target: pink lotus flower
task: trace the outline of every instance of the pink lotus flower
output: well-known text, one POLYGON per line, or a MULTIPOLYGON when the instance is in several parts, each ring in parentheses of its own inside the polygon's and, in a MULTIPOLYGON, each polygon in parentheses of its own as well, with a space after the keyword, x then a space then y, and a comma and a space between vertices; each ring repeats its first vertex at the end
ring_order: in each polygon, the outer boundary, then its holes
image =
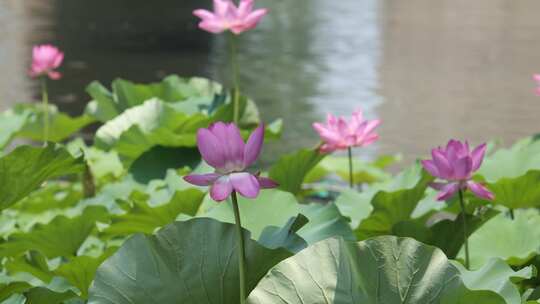
POLYGON ((332 114, 327 114, 327 121, 326 125, 319 123, 313 123, 313 127, 319 134, 324 143, 320 148, 321 152, 331 152, 337 150, 343 150, 351 147, 366 146, 374 142, 379 138, 378 134, 374 133, 374 129, 380 124, 380 120, 373 120, 369 121, 363 119, 362 111, 358 110, 353 112, 352 119, 348 123, 344 117, 335 118, 332 114))
POLYGON ((209 32, 217 34, 229 30, 237 35, 245 31, 255 28, 262 18, 269 11, 266 9, 260 9, 253 11, 254 0, 241 0, 239 5, 237 8, 232 0, 214 0, 214 11, 212 12, 202 9, 198 9, 193 12, 194 15, 200 18, 199 28, 209 32))
POLYGON ((467 142, 463 143, 456 140, 450 140, 445 149, 439 147, 432 150, 432 160, 423 160, 422 164, 425 170, 433 176, 448 181, 445 183, 432 183, 431 185, 434 189, 439 190, 437 197, 438 200, 447 200, 458 191, 469 189, 478 197, 488 200, 494 200, 494 194, 481 184, 471 180, 473 173, 478 170, 482 163, 486 149, 486 144, 479 145, 471 152, 467 142))
POLYGON ((264 125, 261 124, 250 136, 245 144, 236 125, 218 122, 207 128, 199 129, 197 133, 197 145, 203 159, 210 165, 215 168, 215 172, 208 174, 194 174, 183 177, 187 182, 199 186, 207 186, 211 185, 210 194, 215 201, 223 201, 230 195, 233 190, 248 198, 256 198, 261 188, 273 188, 277 187, 277 183, 269 179, 247 172, 246 168, 253 164, 257 159, 261 151, 264 139, 264 125))
POLYGON ((534 73, 533 78, 537 83, 537 87, 538 86, 535 90, 536 95, 540 96, 540 74, 535 74, 534 73))
POLYGON ((30 76, 35 77, 39 77, 45 75, 54 80, 60 79, 62 75, 59 72, 55 71, 62 63, 64 58, 64 53, 60 51, 57 47, 50 45, 40 45, 33 48, 33 58, 31 67, 30 72, 30 76))

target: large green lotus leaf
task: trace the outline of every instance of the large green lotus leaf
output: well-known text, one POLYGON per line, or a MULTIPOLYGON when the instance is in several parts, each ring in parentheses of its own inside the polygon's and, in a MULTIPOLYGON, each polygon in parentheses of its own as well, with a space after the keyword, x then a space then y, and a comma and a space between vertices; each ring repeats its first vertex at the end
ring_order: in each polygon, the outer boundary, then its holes
POLYGON ((477 174, 482 176, 488 183, 493 183, 503 178, 508 178, 510 179, 519 177, 531 170, 540 170, 540 141, 531 138, 527 138, 518 142, 508 149, 501 149, 485 159, 481 167, 477 172, 477 174))
MULTIPOLYGON (((130 108, 117 117, 104 124, 96 133, 96 143, 98 147, 111 148, 115 146, 124 133, 135 127, 144 135, 148 134, 152 135, 153 133, 164 136, 170 135, 174 136, 176 131, 182 131, 194 134, 201 121, 207 120, 203 114, 190 117, 185 113, 176 110, 174 104, 169 104, 154 98, 147 101, 140 105, 130 108)), ((193 140, 187 145, 193 145, 193 140)))
MULTIPOLYGON (((430 214, 434 212, 442 211, 444 209, 449 205, 444 202, 440 201, 436 199, 438 191, 430 187, 426 191, 425 197, 420 201, 411 216, 414 220, 430 214)), ((460 212, 461 210, 456 211, 460 212)), ((455 204, 458 205, 460 204, 455 204)))
POLYGON ((28 232, 15 233, 9 236, 7 240, 0 244, 0 256, 16 256, 30 250, 34 250, 40 252, 49 258, 60 257, 58 256, 69 257, 76 256, 81 245, 95 228, 96 223, 99 219, 102 221, 108 217, 107 211, 104 207, 98 206, 87 207, 79 216, 71 218, 60 215, 47 224, 37 224, 28 232))
POLYGON ((171 223, 181 214, 191 216, 195 215, 204 197, 204 193, 194 188, 181 191, 177 191, 169 203, 153 207, 148 205, 149 195, 135 191, 130 198, 131 205, 125 214, 112 216, 110 225, 103 233, 108 236, 123 236, 141 232, 142 233, 151 234, 158 228, 162 227, 171 223))
POLYGON ((93 117, 101 122, 105 122, 112 119, 121 113, 125 109, 121 109, 112 93, 98 81, 94 81, 86 87, 86 92, 92 97, 91 101, 87 103, 84 113, 93 117))
MULTIPOLYGON (((256 199, 248 199, 239 195, 238 198, 242 226, 251 232, 251 236, 255 239, 259 238, 264 229, 268 226, 282 227, 293 217, 300 213, 300 209, 295 197, 290 193, 278 190, 262 190, 256 199)), ((234 214, 231 202, 227 201, 217 203, 212 201, 208 195, 198 216, 212 218, 222 222, 230 223, 234 223, 234 214)))
POLYGON ((371 204, 371 198, 375 195, 371 192, 359 192, 355 190, 349 189, 345 189, 339 196, 336 200, 335 203, 340 212, 351 220, 350 226, 354 227, 358 227, 359 223, 370 215, 373 210, 373 206, 371 204))
MULTIPOLYGON (((160 180, 154 180, 147 184, 142 192, 150 195, 149 205, 153 207, 159 206, 171 201, 177 194, 177 192, 186 190, 193 189, 193 185, 187 182, 183 178, 184 173, 175 170, 169 169, 164 179, 160 180)), ((207 172, 207 170, 201 171, 204 166, 200 166, 196 168, 197 172, 207 172)))
POLYGON ((46 147, 42 148, 27 146, 21 146, 17 148, 9 154, 0 159, 0 210, 4 209, 14 204, 36 189, 45 181, 49 179, 65 175, 82 172, 84 166, 84 162, 82 158, 74 158, 68 151, 61 147, 51 144, 46 147))
POLYGON ((156 99, 151 99, 141 105, 128 109, 120 115, 105 124, 97 130, 95 139, 97 147, 107 150, 114 149, 118 153, 127 168, 139 157, 145 152, 155 146, 176 147, 194 147, 196 143, 195 135, 198 128, 208 125, 208 118, 202 114, 195 114, 190 116, 175 110, 173 105, 165 103, 156 99))
MULTIPOLYGON (((163 179, 168 169, 188 167, 189 168, 196 168, 201 162, 200 153, 196 147, 179 147, 175 146, 171 147, 159 145, 155 145, 138 157, 131 165, 130 172, 136 180, 142 183, 146 183, 154 179, 163 179)), ((206 122, 202 122, 196 127, 206 127, 209 123, 217 121, 228 121, 232 120, 232 104, 227 104, 218 109, 228 112, 222 115, 211 115, 206 122)), ((265 138, 279 138, 281 130, 281 125, 279 119, 266 127, 265 132, 265 138)), ((247 127, 240 132, 246 140, 249 136, 252 131, 252 127, 259 122, 258 119, 241 125, 247 127)), ((180 106, 185 105, 187 102, 173 104, 176 111, 180 106)), ((245 106, 245 102, 240 104, 243 110, 245 106)), ((247 107, 243 113, 247 113, 247 107)))
MULTIPOLYGON (((310 221, 297 233, 309 243, 312 243, 328 237, 339 236, 349 239, 354 237, 348 224, 345 218, 340 214, 335 205, 331 203, 327 205, 317 204, 302 205, 298 203, 295 197, 290 193, 278 190, 263 190, 256 199, 247 199, 239 196, 239 204, 242 226, 251 231, 253 239, 259 239, 263 231, 269 226, 282 227, 292 218, 300 214, 304 215, 310 221)), ((230 202, 215 203, 207 196, 199 211, 198 216, 213 218, 223 222, 234 223, 234 213, 230 202)))
MULTIPOLYGON (((86 89, 93 99, 87 106, 85 112, 103 122, 108 121, 119 115, 127 109, 138 106, 151 99, 158 99, 169 104, 174 104, 178 111, 188 114, 198 112, 204 112, 213 116, 213 121, 231 121, 233 116, 231 98, 232 94, 224 92, 221 85, 208 79, 202 78, 182 78, 172 75, 157 83, 139 84, 120 79, 113 81, 112 88, 112 93, 98 82, 93 82, 86 89)), ((252 126, 259 123, 259 112, 254 102, 241 95, 241 115, 240 126, 252 126)))
MULTIPOLYGON (((433 179, 429 175, 422 170, 419 165, 415 165, 400 174, 389 183, 379 185, 367 191, 365 195, 361 196, 367 200, 357 201, 356 204, 372 204, 373 210, 369 216, 361 221, 359 226, 355 230, 356 237, 360 240, 379 235, 390 234, 395 224, 404 221, 409 220, 417 206, 424 196, 428 183, 433 179)), ((346 212, 344 215, 349 216, 346 212)))
POLYGON ((12 139, 16 134, 16 133, 20 131, 24 125, 30 113, 26 112, 22 113, 17 113, 9 110, 0 114, 0 150, 3 149, 6 145, 10 143, 12 139))
POLYGON ((501 178, 496 182, 488 184, 487 186, 495 195, 494 204, 499 204, 511 209, 536 207, 540 206, 540 170, 532 170, 521 176, 514 178, 501 178))
POLYGON ((155 97, 159 97, 163 95, 163 88, 161 83, 140 84, 136 84, 130 81, 121 79, 115 79, 112 84, 112 88, 116 98, 117 99, 114 100, 118 102, 118 106, 122 109, 127 109, 131 107, 139 105, 150 99, 155 97))
POLYGON ((125 213, 125 209, 122 208, 120 202, 129 200, 131 194, 136 191, 148 194, 150 197, 148 203, 149 207, 156 207, 167 203, 172 200, 177 191, 182 191, 192 188, 192 185, 183 180, 175 170, 168 170, 164 180, 154 180, 146 184, 140 184, 129 174, 119 181, 107 184, 102 187, 95 197, 89 198, 79 202, 77 206, 79 209, 83 206, 105 206, 108 210, 110 214, 120 215, 125 213))
MULTIPOLYGON (((471 235, 469 239, 470 247, 471 268, 476 268, 480 267, 486 263, 486 261, 493 257, 504 259, 511 265, 517 266, 524 265, 536 255, 540 253, 540 215, 537 210, 514 210, 515 216, 514 220, 502 213, 492 219, 471 235)), ((463 259, 464 253, 460 252, 459 256, 463 259)))
MULTIPOLYGON (((84 115, 77 117, 72 117, 65 113, 59 111, 55 105, 48 105, 49 124, 48 141, 59 142, 69 137, 84 127, 95 121, 95 119, 88 115, 84 115)), ((40 104, 18 104, 14 110, 15 112, 27 117, 25 124, 17 133, 17 137, 25 138, 37 141, 42 141, 44 134, 43 128, 44 124, 44 107, 40 104)))
MULTIPOLYGON (((217 121, 230 121, 232 117, 232 103, 221 106, 214 114, 203 111, 197 107, 193 107, 189 101, 170 103, 155 98, 146 101, 142 104, 130 108, 106 123, 96 132, 95 142, 97 147, 106 150, 113 150, 118 153, 125 167, 130 169, 130 171, 138 181, 145 182, 157 178, 163 178, 167 169, 173 168, 194 167, 200 162, 200 157, 196 147, 196 133, 199 128, 206 127, 211 123, 217 121)), ((244 116, 249 112, 245 97, 243 98, 242 109, 244 116)), ((249 129, 258 122, 258 119, 249 124, 242 125, 249 129)), ((269 131, 275 131, 275 127, 269 131)))
POLYGON ((477 304, 520 304, 519 291, 509 282, 509 278, 530 276, 531 269, 517 273, 512 271, 502 263, 493 263, 476 272, 462 272, 449 261, 442 251, 434 247, 428 246, 409 238, 399 238, 392 236, 383 236, 357 243, 344 241, 340 239, 329 239, 312 245, 294 256, 283 261, 269 271, 249 296, 248 302, 254 304, 278 303, 291 304, 311 303, 362 304, 378 303, 393 304, 414 303, 477 304), (492 275, 488 278, 482 278, 481 274, 487 272, 492 275))
POLYGON ((129 171, 138 182, 143 183, 147 183, 152 180, 165 178, 168 169, 175 168, 185 168, 183 167, 193 168, 197 167, 201 162, 201 157, 197 147, 166 147, 157 145, 152 147, 137 158, 132 164, 129 171))
POLYGON ((296 195, 302 190, 302 184, 307 175, 325 156, 325 154, 321 154, 317 149, 303 149, 294 153, 283 156, 278 161, 269 171, 269 177, 279 183, 279 189, 290 192, 296 195))
POLYGON ((166 102, 177 102, 192 98, 206 97, 206 103, 212 102, 215 94, 220 94, 222 90, 221 85, 210 80, 196 77, 187 79, 172 75, 157 83, 143 84, 138 84, 122 79, 116 79, 112 84, 113 93, 98 82, 92 82, 86 89, 87 93, 94 99, 87 106, 85 112, 103 122, 110 120, 129 108, 139 105, 152 98, 158 98, 166 102))
POLYGON ((309 220, 303 214, 298 214, 297 216, 290 218, 288 222, 283 227, 267 226, 262 232, 257 242, 265 247, 270 248, 282 247, 293 253, 296 253, 307 247, 307 242, 301 238, 291 238, 290 235, 294 233, 298 233, 299 230, 307 224, 309 220))
MULTIPOLYGON (((344 190, 336 200, 336 204, 340 211, 343 215, 350 218, 352 227, 358 227, 361 221, 362 221, 370 216, 373 210, 373 200, 379 192, 387 192, 391 193, 396 192, 396 197, 399 196, 398 192, 404 189, 409 189, 414 188, 421 182, 423 177, 421 168, 418 164, 403 171, 392 179, 387 181, 370 185, 365 191, 361 192, 349 189, 344 190)), ((380 207, 380 213, 385 209, 380 207)))
MULTIPOLYGON (((197 218, 182 222, 177 222, 166 227, 153 236, 136 235, 128 240, 116 253, 98 268, 95 280, 90 290, 89 304, 108 303, 122 304, 153 303, 167 304, 172 303, 196 304, 205 303, 239 303, 239 293, 236 233, 234 225, 204 218, 197 218)), ((282 247, 267 248, 251 239, 248 230, 243 231, 246 242, 247 290, 251 291, 268 270, 282 260, 293 254, 282 247)), ((297 235, 291 232, 288 237, 303 242, 297 235)))
MULTIPOLYGON (((447 212, 435 212, 420 218, 401 222, 393 226, 392 235, 403 237, 410 237, 429 245, 432 245, 440 249, 450 258, 455 258, 458 254, 463 245, 463 216, 461 213, 457 216, 447 212)), ((473 215, 467 213, 466 217, 467 221, 467 235, 469 236, 500 212, 490 209, 480 215, 473 215)))
POLYGON ((462 264, 452 260, 452 264, 459 269, 463 282, 468 288, 476 290, 488 290, 496 292, 505 299, 506 303, 522 303, 520 293, 515 284, 527 279, 530 279, 536 276, 536 269, 531 266, 525 267, 516 272, 506 263, 499 259, 493 258, 488 261, 484 266, 476 271, 468 271, 462 264))
POLYGON ((331 237, 340 236, 347 240, 356 240, 348 221, 345 217, 343 217, 334 203, 323 204, 317 203, 306 204, 299 205, 300 213, 307 217, 309 221, 298 233, 307 243, 312 244, 331 237))
MULTIPOLYGON (((227 92, 223 92, 214 96, 214 98, 209 106, 201 105, 200 107, 213 117, 213 121, 225 121, 232 122, 234 118, 234 106, 233 97, 235 93, 234 89, 227 92)), ((240 92, 239 95, 239 120, 238 125, 243 128, 252 127, 260 123, 260 114, 255 102, 240 92)))
POLYGON ((117 179, 125 173, 123 166, 116 151, 112 150, 108 152, 97 148, 93 146, 87 146, 83 139, 78 138, 66 144, 66 147, 73 155, 78 156, 83 153, 86 161, 91 171, 92 175, 98 183, 103 182, 108 182, 111 180, 117 179))

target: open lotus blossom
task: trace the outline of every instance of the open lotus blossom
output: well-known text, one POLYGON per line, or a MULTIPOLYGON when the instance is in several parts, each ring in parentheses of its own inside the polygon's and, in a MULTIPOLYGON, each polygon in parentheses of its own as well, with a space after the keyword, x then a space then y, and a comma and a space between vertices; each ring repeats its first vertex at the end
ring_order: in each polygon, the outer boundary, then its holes
POLYGON ((344 117, 337 118, 331 114, 327 114, 327 120, 326 124, 318 123, 313 123, 313 128, 317 131, 324 142, 320 149, 323 152, 332 152, 336 150, 344 150, 353 147, 357 147, 366 146, 376 141, 380 137, 373 130, 380 124, 380 120, 363 120, 362 110, 358 110, 353 113, 351 120, 347 121, 344 117))
POLYGON ((536 95, 540 96, 540 74, 535 74, 534 73, 533 78, 537 83, 537 88, 535 90, 536 95))
POLYGON ((34 77, 38 77, 46 75, 53 80, 57 80, 61 78, 62 74, 54 70, 62 64, 64 57, 64 53, 62 52, 56 47, 52 45, 38 45, 33 48, 33 58, 31 67, 30 72, 30 76, 34 77))
POLYGON ((250 136, 245 144, 236 125, 232 123, 217 122, 211 125, 208 129, 204 128, 198 130, 197 135, 197 145, 203 159, 210 165, 215 168, 215 172, 208 174, 194 174, 183 177, 189 183, 200 186, 211 186, 210 191, 211 197, 216 201, 223 201, 230 195, 233 190, 248 198, 253 198, 257 197, 261 188, 273 188, 277 187, 277 183, 267 178, 247 172, 246 169, 256 161, 261 151, 264 139, 264 125, 261 124, 250 136))
POLYGON ((494 194, 487 189, 484 185, 471 180, 472 174, 480 168, 486 151, 486 144, 479 145, 471 152, 467 142, 463 143, 457 140, 450 140, 445 149, 439 147, 432 150, 432 160, 422 160, 423 167, 433 176, 446 181, 445 183, 436 182, 431 184, 434 189, 439 190, 437 197, 438 200, 446 200, 452 197, 457 191, 470 189, 477 197, 489 200, 494 200, 494 194))
POLYGON ((229 30, 237 35, 245 31, 255 28, 262 18, 269 11, 266 9, 261 9, 253 10, 254 0, 241 0, 238 6, 238 8, 232 0, 213 0, 214 11, 212 12, 202 9, 198 9, 193 12, 194 15, 200 18, 199 28, 209 32, 217 34, 229 30))

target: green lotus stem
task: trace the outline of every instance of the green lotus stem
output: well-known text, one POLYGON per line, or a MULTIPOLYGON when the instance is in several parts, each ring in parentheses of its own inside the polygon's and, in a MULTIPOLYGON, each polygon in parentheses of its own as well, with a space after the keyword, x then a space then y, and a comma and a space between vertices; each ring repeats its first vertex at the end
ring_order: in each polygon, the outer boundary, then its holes
POLYGON ((514 209, 510 208, 512 209, 509 209, 509 212, 511 220, 514 220, 515 218, 514 209))
POLYGON ((349 185, 351 189, 354 188, 354 184, 353 167, 352 151, 351 147, 348 147, 348 151, 349 169, 349 185))
POLYGON ((470 269, 470 258, 469 249, 468 238, 467 227, 466 212, 464 200, 463 190, 461 188, 459 191, 459 197, 462 215, 463 217, 463 226, 465 255, 465 265, 466 269, 470 269))
POLYGON ((228 38, 230 47, 230 63, 232 67, 233 79, 234 86, 233 99, 233 120, 236 125, 238 125, 240 118, 240 92, 239 75, 239 71, 237 59, 237 39, 235 35, 229 32, 228 38))
POLYGON ((241 225, 240 214, 237 198, 236 192, 233 190, 231 196, 235 219, 235 223, 237 232, 237 240, 239 244, 238 248, 239 264, 239 269, 240 291, 240 304, 246 304, 246 269, 245 248, 244 237, 241 225))
POLYGON ((42 85, 42 105, 44 113, 43 116, 43 143, 45 147, 46 145, 48 140, 49 130, 49 119, 48 102, 47 81, 46 77, 42 75, 41 79, 42 85))
POLYGON ((91 170, 88 164, 85 164, 85 168, 83 174, 82 172, 82 176, 83 196, 86 198, 90 198, 95 196, 96 192, 96 188, 93 175, 91 170))

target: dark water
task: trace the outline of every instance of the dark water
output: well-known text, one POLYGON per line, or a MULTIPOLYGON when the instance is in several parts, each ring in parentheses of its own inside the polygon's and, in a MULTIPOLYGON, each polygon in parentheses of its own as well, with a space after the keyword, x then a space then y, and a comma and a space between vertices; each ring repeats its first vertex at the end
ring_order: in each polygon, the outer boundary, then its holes
MULTIPOLYGON (((518 138, 540 131, 540 97, 534 96, 531 74, 540 71, 540 2, 535 0, 442 0, 384 0, 258 0, 258 5, 270 8, 271 12, 256 30, 242 35, 240 45, 241 79, 243 90, 257 101, 265 120, 284 117, 285 133, 283 143, 271 145, 268 152, 284 152, 315 144, 318 139, 311 129, 311 122, 322 119, 326 113, 347 114, 357 107, 365 108, 366 116, 382 118, 381 141, 366 151, 356 151, 369 156, 378 153, 403 153, 407 161, 427 153, 432 146, 441 144, 451 137, 470 139, 473 143, 497 138, 509 143, 518 138)), ((209 1, 166 0, 154 1, 132 0, 0 0, 0 106, 3 110, 16 102, 37 99, 37 85, 25 76, 31 47, 34 43, 54 42, 66 51, 65 77, 51 87, 53 100, 63 109, 73 114, 79 114, 89 98, 84 92, 85 85, 96 79, 108 85, 116 76, 142 82, 155 81, 168 74, 199 75, 229 83, 226 46, 223 37, 207 34, 196 29, 196 20, 190 13, 196 6, 209 6, 209 1)))

